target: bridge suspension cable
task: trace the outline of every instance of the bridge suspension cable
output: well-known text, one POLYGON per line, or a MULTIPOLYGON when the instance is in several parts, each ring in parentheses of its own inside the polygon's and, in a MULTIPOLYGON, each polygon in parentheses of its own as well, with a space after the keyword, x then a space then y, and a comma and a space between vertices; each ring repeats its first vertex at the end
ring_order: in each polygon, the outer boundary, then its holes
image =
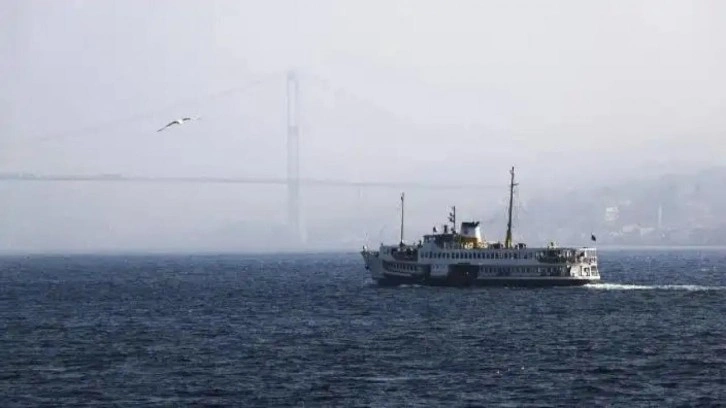
POLYGON ((263 75, 259 78, 238 86, 233 87, 206 95, 202 95, 184 98, 175 102, 149 111, 141 112, 120 118, 116 118, 75 129, 42 136, 16 139, 17 142, 26 143, 33 143, 85 137, 89 134, 95 134, 107 128, 149 119, 174 109, 202 101, 209 101, 222 98, 236 94, 243 94, 253 90, 258 86, 274 79, 277 77, 282 78, 283 73, 275 72, 263 75))

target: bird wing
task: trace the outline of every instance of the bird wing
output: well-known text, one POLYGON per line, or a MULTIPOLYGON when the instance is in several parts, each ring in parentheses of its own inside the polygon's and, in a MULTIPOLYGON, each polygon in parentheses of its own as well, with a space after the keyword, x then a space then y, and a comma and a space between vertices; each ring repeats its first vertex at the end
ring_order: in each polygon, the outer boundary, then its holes
POLYGON ((165 126, 158 130, 156 131, 159 132, 167 128, 172 125, 176 124, 177 122, 178 121, 173 121, 169 123, 165 126))

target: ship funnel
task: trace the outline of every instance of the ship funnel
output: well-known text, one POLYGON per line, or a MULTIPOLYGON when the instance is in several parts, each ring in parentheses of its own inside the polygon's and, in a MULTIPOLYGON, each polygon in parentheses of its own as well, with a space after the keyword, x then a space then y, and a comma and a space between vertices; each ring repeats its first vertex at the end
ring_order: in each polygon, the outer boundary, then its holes
POLYGON ((472 242, 476 245, 482 244, 482 238, 480 226, 479 227, 480 222, 461 222, 460 236, 466 240, 472 242))

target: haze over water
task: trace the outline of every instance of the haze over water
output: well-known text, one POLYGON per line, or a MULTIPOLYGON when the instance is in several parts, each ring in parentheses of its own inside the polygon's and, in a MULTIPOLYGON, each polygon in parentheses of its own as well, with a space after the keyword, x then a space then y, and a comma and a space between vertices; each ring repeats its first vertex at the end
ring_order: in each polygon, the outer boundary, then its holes
MULTIPOLYGON (((455 6, 435 1, 196 1, 125 2, 5 0, 0 5, 0 70, 5 83, 0 102, 0 173, 67 174, 120 174, 146 176, 286 177, 286 73, 293 68, 300 79, 300 175, 307 178, 485 184, 499 188, 456 191, 408 191, 410 227, 426 233, 456 204, 462 218, 494 220, 485 226, 487 236, 502 237, 508 168, 517 166, 523 203, 557 197, 560 212, 584 216, 566 235, 555 231, 559 223, 535 227, 522 238, 538 244, 592 232, 609 207, 633 197, 619 197, 569 210, 565 205, 597 195, 589 189, 610 187, 621 193, 620 181, 641 183, 668 173, 691 173, 723 164, 725 119, 722 95, 726 92, 723 19, 726 9, 720 1, 534 2, 459 1, 455 6), (201 115, 204 119, 160 133, 155 131, 177 117, 201 115), (576 197, 562 197, 572 189, 576 197)), ((262 251, 285 232, 287 194, 284 186, 1 182, 0 250, 13 252, 174 251, 262 251)), ((374 242, 395 239, 398 189, 303 188, 301 206, 310 248, 357 249, 367 235, 374 242)), ((656 216, 657 202, 634 221, 646 226, 656 216)), ((663 218, 676 224, 684 217, 666 207, 663 218)), ((694 213, 711 204, 701 197, 685 212, 694 213)), ((539 214, 516 230, 535 224, 539 214)), ((715 224, 708 216, 697 223, 715 224)))

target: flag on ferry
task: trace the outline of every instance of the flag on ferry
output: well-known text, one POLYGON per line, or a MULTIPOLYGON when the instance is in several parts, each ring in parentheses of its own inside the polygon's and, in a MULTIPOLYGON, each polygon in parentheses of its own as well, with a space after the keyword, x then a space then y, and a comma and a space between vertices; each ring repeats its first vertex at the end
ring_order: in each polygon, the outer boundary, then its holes
POLYGON ((591 234, 591 239, 592 241, 596 241, 596 236, 593 234, 591 234))

